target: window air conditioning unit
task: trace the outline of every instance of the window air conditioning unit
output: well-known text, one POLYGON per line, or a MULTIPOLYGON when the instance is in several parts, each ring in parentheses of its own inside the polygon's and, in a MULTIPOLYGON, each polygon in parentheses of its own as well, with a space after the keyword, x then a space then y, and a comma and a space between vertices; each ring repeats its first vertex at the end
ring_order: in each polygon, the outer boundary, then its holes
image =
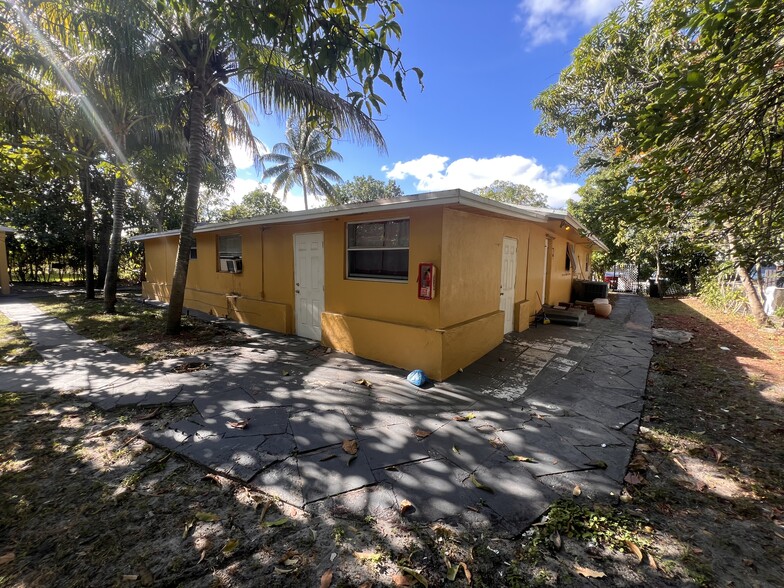
POLYGON ((221 257, 219 261, 220 261, 220 272, 237 273, 242 273, 242 260, 238 258, 225 258, 221 257))

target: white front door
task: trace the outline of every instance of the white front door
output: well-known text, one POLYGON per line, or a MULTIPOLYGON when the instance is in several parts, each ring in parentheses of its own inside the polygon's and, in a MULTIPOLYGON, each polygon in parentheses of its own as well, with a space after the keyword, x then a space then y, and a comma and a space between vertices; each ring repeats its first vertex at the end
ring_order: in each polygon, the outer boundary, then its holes
POLYGON ((296 334, 310 339, 321 340, 321 314, 324 310, 324 259, 323 232, 294 234, 295 266, 295 312, 296 334))
POLYGON ((500 310, 504 311, 504 334, 511 332, 514 327, 514 305, 516 274, 517 240, 512 238, 504 237, 503 244, 501 275, 500 300, 500 310))

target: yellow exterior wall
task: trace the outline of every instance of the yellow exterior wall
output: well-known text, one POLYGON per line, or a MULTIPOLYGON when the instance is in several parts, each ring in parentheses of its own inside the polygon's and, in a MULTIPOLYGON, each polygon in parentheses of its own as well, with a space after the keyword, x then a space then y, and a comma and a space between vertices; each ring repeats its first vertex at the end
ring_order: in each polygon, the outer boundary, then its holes
MULTIPOLYGON (((295 333, 294 234, 324 232, 325 302, 322 317, 322 344, 407 369, 421 368, 433 379, 444 379, 479 358, 502 341, 504 318, 500 303, 502 241, 506 236, 518 240, 513 328, 523 331, 539 307, 536 293, 541 294, 544 266, 544 246, 546 235, 554 236, 553 261, 548 302, 568 301, 572 274, 564 269, 567 240, 554 234, 552 227, 461 208, 441 205, 416 207, 401 211, 363 213, 307 222, 238 228, 196 234, 197 258, 190 263, 184 306, 284 333, 295 333), (346 223, 398 219, 410 218, 409 280, 403 282, 350 279, 346 277, 346 223), (241 274, 218 273, 217 238, 222 235, 241 235, 243 270, 241 274), (423 261, 436 264, 436 296, 432 301, 417 299, 417 268, 423 261)), ((145 241, 147 283, 142 284, 145 296, 167 301, 176 258, 178 237, 162 237, 145 241)))
POLYGON ((567 303, 570 301, 572 282, 572 269, 566 269, 567 245, 567 240, 557 236, 553 241, 552 256, 552 261, 548 302, 554 305, 564 302, 567 303))
POLYGON ((5 295, 10 295, 10 278, 6 245, 6 231, 0 231, 0 294, 5 295))

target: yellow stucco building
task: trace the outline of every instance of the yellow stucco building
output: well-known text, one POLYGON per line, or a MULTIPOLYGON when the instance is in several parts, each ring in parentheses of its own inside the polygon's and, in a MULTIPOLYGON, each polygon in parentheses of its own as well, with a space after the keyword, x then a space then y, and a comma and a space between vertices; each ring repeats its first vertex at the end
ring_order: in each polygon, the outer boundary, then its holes
POLYGON ((10 295, 10 275, 8 263, 8 258, 6 244, 6 236, 16 231, 12 228, 0 225, 0 295, 10 295))
MULTIPOLYGON (((296 334, 321 341, 326 346, 407 369, 422 368, 429 377, 441 381, 499 345, 506 332, 525 330, 538 307, 540 298, 546 303, 569 302, 573 277, 587 277, 592 249, 606 247, 566 212, 514 206, 491 201, 458 189, 366 203, 317 209, 197 226, 190 262, 184 306, 283 333, 296 334)), ((178 230, 134 237, 145 244, 146 274, 142 292, 148 298, 167 301, 178 247, 178 230)))

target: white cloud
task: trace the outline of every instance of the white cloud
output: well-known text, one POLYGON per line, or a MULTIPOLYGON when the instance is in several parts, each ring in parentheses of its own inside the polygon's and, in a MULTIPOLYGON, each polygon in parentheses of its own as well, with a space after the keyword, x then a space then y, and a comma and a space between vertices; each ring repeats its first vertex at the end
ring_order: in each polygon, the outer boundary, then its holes
POLYGON ((553 42, 565 42, 569 33, 577 27, 583 27, 592 25, 598 22, 621 3, 620 0, 522 0, 518 5, 518 11, 514 19, 523 23, 523 33, 533 47, 553 42))
POLYGON ((577 198, 576 190, 580 187, 577 183, 564 181, 567 170, 563 165, 549 171, 535 160, 518 155, 500 156, 480 159, 466 158, 457 159, 448 165, 449 157, 428 154, 417 159, 404 162, 398 162, 391 168, 382 168, 389 179, 402 180, 412 178, 416 180, 416 189, 423 191, 433 191, 459 188, 470 191, 486 186, 497 180, 509 181, 527 185, 545 194, 548 198, 548 205, 554 208, 563 208, 568 198, 577 198))
MULTIPOLYGON (((247 148, 237 144, 230 144, 230 154, 236 169, 241 170, 248 169, 253 167, 253 153, 247 148)), ((266 147, 260 141, 256 141, 257 148, 261 154, 266 151, 266 147)))
POLYGON ((227 190, 228 199, 233 203, 239 203, 242 197, 260 186, 258 179, 250 178, 242 178, 236 177, 227 190))

